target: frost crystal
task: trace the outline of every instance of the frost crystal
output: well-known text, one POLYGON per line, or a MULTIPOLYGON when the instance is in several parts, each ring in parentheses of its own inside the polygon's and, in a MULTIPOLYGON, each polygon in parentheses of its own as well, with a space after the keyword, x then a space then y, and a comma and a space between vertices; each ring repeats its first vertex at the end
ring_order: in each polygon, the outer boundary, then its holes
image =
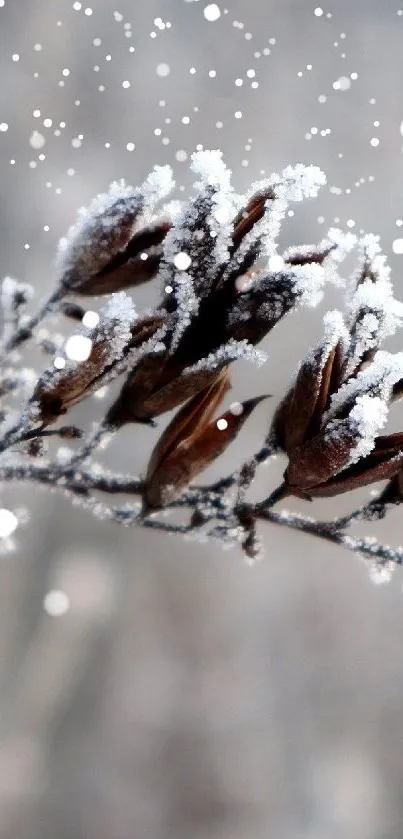
POLYGON ((325 272, 323 266, 313 263, 308 263, 305 265, 299 265, 293 266, 294 284, 294 288, 301 304, 304 305, 315 307, 322 298, 322 291, 325 280, 325 272))
POLYGON ((350 465, 356 462, 361 458, 365 457, 374 449, 375 438, 386 423, 388 415, 388 408, 386 402, 379 397, 366 394, 358 397, 354 407, 349 415, 349 421, 351 425, 357 432, 359 439, 351 453, 350 460, 350 465))
POLYGON ((136 317, 135 307, 131 297, 124 292, 120 292, 112 295, 105 306, 100 313, 100 317, 99 330, 105 334, 109 342, 110 357, 114 359, 118 359, 129 342, 131 337, 131 328, 136 317), (110 330, 112 326, 112 335, 110 335, 110 330))
POLYGON ((372 363, 360 371, 357 376, 350 379, 342 385, 332 398, 330 408, 325 419, 330 419, 344 410, 349 404, 353 404, 358 397, 364 394, 369 394, 373 396, 379 396, 385 403, 390 398, 393 386, 403 377, 403 353, 392 354, 385 351, 378 351, 375 355, 372 363))

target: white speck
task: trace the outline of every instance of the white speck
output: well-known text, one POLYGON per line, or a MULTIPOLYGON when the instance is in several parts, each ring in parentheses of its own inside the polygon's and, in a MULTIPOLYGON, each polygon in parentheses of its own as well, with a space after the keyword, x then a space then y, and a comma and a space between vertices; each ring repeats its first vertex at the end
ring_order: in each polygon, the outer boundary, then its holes
POLYGON ((43 601, 43 607, 50 617, 60 617, 66 614, 70 607, 70 599, 64 591, 55 589, 48 592, 43 601))
POLYGON ((320 7, 316 7, 314 10, 314 15, 318 17, 321 17, 323 14, 323 9, 320 7))
POLYGON ((165 288, 165 293, 170 294, 173 292, 173 287, 169 285, 166 285, 165 288))
POLYGON ((90 357, 92 346, 92 342, 90 338, 80 335, 74 335, 69 337, 65 346, 65 351, 68 358, 74 361, 85 361, 90 357))
POLYGON ((234 115, 236 119, 241 119, 242 117, 242 112, 240 111, 236 111, 234 115))
POLYGON ((190 123, 190 118, 188 116, 184 116, 183 118, 182 116, 181 122, 186 125, 190 123))
POLYGON ((400 255, 403 254, 403 240, 402 238, 398 238, 393 241, 392 246, 393 252, 400 255))
POLYGON ((334 82, 332 86, 334 90, 347 91, 351 86, 351 80, 347 77, 342 75, 339 79, 334 82))
POLYGON ((125 89, 130 88, 131 84, 130 81, 126 80, 122 82, 122 87, 125 89))
POLYGON ((0 538, 8 538, 16 529, 18 525, 18 521, 16 516, 9 510, 3 507, 0 511, 0 538))
POLYGON ((221 15, 220 9, 218 5, 213 3, 206 6, 203 11, 204 16, 207 21, 213 22, 219 19, 221 15))
POLYGON ((156 70, 157 75, 161 77, 167 77, 170 73, 170 66, 166 63, 161 63, 157 65, 156 70))
POLYGON ((53 363, 55 368, 60 370, 64 368, 66 364, 66 360, 61 356, 56 356, 53 363))
POLYGON ((230 405, 229 409, 231 413, 235 416, 241 416, 244 410, 242 403, 238 402, 234 402, 230 405))
POLYGON ((74 176, 76 171, 75 169, 70 167, 66 170, 69 177, 73 177, 74 176))
POLYGON ((52 119, 48 118, 47 118, 43 120, 44 127, 51 127, 53 123, 52 119))
POLYGON ((323 94, 322 94, 318 96, 318 101, 320 104, 324 104, 327 100, 327 96, 323 94))
POLYGON ((185 252, 180 252, 176 254, 173 261, 176 268, 181 271, 186 271, 190 266, 192 261, 189 255, 185 252))
POLYGON ((370 141, 371 146, 375 147, 379 146, 379 138, 373 137, 370 141))
POLYGON ((243 85, 243 80, 241 78, 237 78, 235 81, 235 85, 239 87, 243 85))
POLYGON ((32 148, 36 149, 40 149, 41 148, 45 145, 46 141, 45 137, 39 132, 35 130, 34 130, 30 137, 29 142, 32 148))
POLYGON ((210 70, 208 74, 210 78, 215 78, 216 76, 217 75, 215 70, 210 70))
POLYGON ((80 11, 82 7, 82 3, 77 0, 73 4, 73 10, 78 11, 80 11))
POLYGON ((88 309, 85 313, 82 319, 82 324, 86 327, 90 329, 94 328, 98 325, 99 321, 99 316, 97 312, 88 309))
POLYGON ((256 73, 254 69, 248 69, 246 73, 246 74, 248 78, 254 78, 256 74, 256 73))
POLYGON ((87 16, 91 16, 93 13, 93 11, 91 7, 87 7, 84 11, 85 15, 87 16))
POLYGON ((226 419, 224 418, 220 418, 219 420, 218 418, 216 425, 218 430, 222 431, 227 429, 228 425, 228 423, 226 419))
POLYGON ((146 261, 148 258, 148 254, 144 252, 140 254, 140 258, 142 261, 146 261))
POLYGON ((128 142, 126 145, 126 149, 131 152, 135 150, 135 144, 132 142, 128 142))
POLYGON ((83 142, 79 139, 81 138, 73 138, 71 142, 72 147, 76 149, 81 147, 82 143, 83 142))
POLYGON ((14 54, 12 55, 12 59, 14 62, 18 62, 20 57, 19 54, 14 54))
POLYGON ((178 162, 184 162, 187 160, 188 156, 187 152, 185 150, 181 149, 175 153, 175 157, 178 162))
POLYGON ((2 122, 1 124, 0 122, 0 130, 1 132, 5 132, 7 131, 9 126, 8 125, 6 122, 2 122))

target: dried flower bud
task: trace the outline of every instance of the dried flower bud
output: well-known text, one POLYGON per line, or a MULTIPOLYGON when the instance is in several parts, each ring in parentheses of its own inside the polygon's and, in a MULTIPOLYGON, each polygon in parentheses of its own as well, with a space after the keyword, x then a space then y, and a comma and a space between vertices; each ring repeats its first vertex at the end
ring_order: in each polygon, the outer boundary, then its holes
POLYGON ((201 371, 186 375, 180 375, 180 371, 164 365, 167 356, 156 354, 153 356, 148 356, 136 367, 134 372, 129 375, 116 402, 112 407, 108 416, 108 422, 113 426, 119 426, 129 422, 147 421, 173 409, 183 402, 192 397, 216 379, 216 371, 201 371))
POLYGON ((227 323, 227 337, 231 337, 237 340, 247 340, 254 344, 259 343, 284 315, 288 313, 299 302, 316 305, 320 291, 324 282, 324 274, 322 266, 316 262, 312 262, 305 265, 293 267, 290 271, 282 271, 277 273, 265 271, 255 275, 250 287, 240 292, 228 308, 227 323))
POLYGON ((98 196, 89 207, 79 210, 77 222, 59 244, 58 267, 62 286, 81 294, 99 294, 120 290, 148 279, 156 272, 159 260, 158 248, 170 227, 170 222, 148 223, 141 222, 141 217, 145 209, 149 215, 157 202, 171 191, 173 184, 170 167, 155 167, 143 185, 135 189, 125 186, 123 181, 111 185, 108 193, 98 196), (146 266, 141 262, 140 253, 150 251, 150 260, 146 266))
POLYGON ((309 497, 330 497, 397 476, 401 473, 403 465, 403 433, 376 438, 374 448, 371 454, 331 478, 325 483, 309 489, 308 493, 309 497))
POLYGON ((394 298, 392 285, 390 279, 390 269, 386 262, 386 258, 381 252, 377 237, 367 235, 360 240, 359 245, 362 252, 361 263, 356 280, 356 288, 349 301, 349 321, 350 341, 343 365, 342 378, 346 379, 358 371, 373 358, 382 341, 393 334, 403 321, 403 305, 394 298))
POLYGON ((289 455, 307 439, 311 438, 319 431, 323 415, 328 406, 331 394, 335 392, 339 384, 342 358, 342 337, 345 330, 342 318, 336 313, 331 313, 332 317, 325 320, 325 337, 301 364, 294 384, 276 411, 272 426, 271 436, 289 455))
POLYGON ((146 485, 146 500, 149 505, 155 507, 163 506, 173 501, 192 480, 198 474, 217 458, 235 438, 246 420, 254 408, 264 397, 249 400, 242 405, 242 413, 228 411, 217 420, 211 420, 229 385, 228 375, 226 371, 221 371, 211 385, 199 393, 182 408, 166 429, 153 452, 147 472, 146 485))
POLYGON ((376 436, 387 420, 388 403, 394 382, 402 368, 403 358, 385 353, 378 353, 372 365, 361 372, 356 379, 343 385, 335 395, 331 407, 322 418, 321 430, 303 443, 291 453, 290 462, 285 474, 286 485, 297 495, 332 495, 391 476, 399 470, 401 463, 401 450, 403 435, 376 436))
POLYGON ((132 337, 132 327, 135 315, 132 301, 123 293, 113 296, 101 314, 98 326, 90 332, 90 336, 82 336, 83 346, 88 353, 87 358, 77 362, 68 357, 64 359, 65 365, 61 370, 53 368, 45 372, 38 382, 30 402, 32 416, 43 425, 48 425, 64 414, 76 404, 102 386, 107 372, 112 377, 114 367, 124 354, 129 350, 132 337))
POLYGON ((124 248, 117 253, 105 267, 80 282, 79 286, 74 286, 73 292, 89 296, 105 294, 136 286, 149 281, 155 276, 159 268, 162 252, 160 246, 171 225, 167 222, 163 222, 157 225, 141 229, 133 235, 124 248))

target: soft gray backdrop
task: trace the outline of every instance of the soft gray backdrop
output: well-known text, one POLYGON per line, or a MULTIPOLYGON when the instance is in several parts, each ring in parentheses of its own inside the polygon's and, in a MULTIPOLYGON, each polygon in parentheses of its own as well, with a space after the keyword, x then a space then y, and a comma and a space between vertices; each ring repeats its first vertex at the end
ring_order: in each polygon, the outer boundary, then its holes
MULTIPOLYGON (((249 569, 239 552, 117 527, 91 518, 59 497, 14 487, 3 491, 2 504, 31 507, 32 519, 18 534, 17 550, 0 561, 0 836, 6 839, 305 839, 400 839, 403 819, 403 576, 397 573, 390 586, 374 587, 360 559, 301 535, 265 529, 266 559, 249 569), (45 613, 42 600, 50 589, 63 589, 71 600, 70 612, 58 619, 45 613)), ((228 13, 212 24, 202 16, 205 3, 180 0, 82 0, 81 10, 70 0, 6 0, 0 3, 0 122, 9 126, 0 132, 0 271, 33 282, 39 295, 52 283, 52 261, 56 243, 74 218, 75 209, 119 176, 137 183, 154 163, 172 162, 181 185, 189 184, 186 163, 176 161, 176 151, 191 152, 198 143, 223 149, 239 189, 288 162, 314 162, 327 170, 329 186, 316 202, 297 208, 284 233, 284 241, 316 241, 336 219, 379 234, 391 259, 398 294, 402 296, 401 257, 391 254, 402 208, 403 22, 396 0, 326 0, 321 16, 307 0, 228 0, 228 13), (47 140, 40 150, 29 145, 34 130, 47 140), (333 90, 340 76, 350 78, 349 90, 333 90), (155 70, 163 62, 171 71, 163 78, 155 70)), ((268 340, 269 363, 259 371, 243 366, 233 376, 237 399, 267 390, 279 398, 301 354, 320 333, 321 311, 296 314, 268 340)), ((155 435, 147 428, 127 428, 107 456, 119 469, 142 470, 155 435)), ((263 404, 219 468, 232 469, 263 435, 271 408, 263 404)), ((403 540, 399 509, 376 532, 391 543, 403 540)), ((259 491, 268 491, 284 467, 278 462, 261 473, 259 491)), ((344 499, 315 505, 325 517, 347 506, 344 499)), ((98 415, 103 405, 94 401, 77 415, 87 423, 98 415)), ((151 300, 148 288, 136 296, 141 306, 151 300)), ((341 303, 333 290, 327 305, 341 303)))

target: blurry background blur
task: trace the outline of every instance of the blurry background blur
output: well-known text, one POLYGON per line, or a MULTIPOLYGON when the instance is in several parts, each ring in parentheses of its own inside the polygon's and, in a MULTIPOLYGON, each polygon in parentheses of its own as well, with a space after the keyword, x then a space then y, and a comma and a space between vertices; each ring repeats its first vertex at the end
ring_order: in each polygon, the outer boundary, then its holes
MULTIPOLYGON (((403 831, 403 616, 402 573, 386 586, 373 586, 364 561, 309 537, 265 528, 265 561, 248 568, 239 551, 123 528, 91 518, 62 497, 29 488, 5 487, 1 502, 12 509, 30 506, 32 519, 16 533, 16 551, 0 559, 0 836, 5 839, 319 839, 399 839, 403 831)), ((326 169, 329 182, 317 201, 298 206, 283 230, 283 243, 316 242, 331 225, 380 233, 393 267, 397 294, 402 296, 401 257, 392 252, 402 223, 403 17, 398 0, 326 0, 323 8, 305 0, 219 0, 220 18, 207 20, 204 1, 166 0, 57 0, 0 0, 0 272, 33 282, 39 297, 52 283, 55 244, 74 219, 76 209, 118 177, 139 183, 154 163, 172 163, 180 186, 190 184, 186 157, 199 145, 223 150, 238 189, 288 163, 313 162, 326 169)), ((321 313, 341 302, 340 293, 331 289, 319 310, 297 312, 265 342, 270 361, 260 370, 244 365, 234 371, 234 399, 269 391, 276 397, 259 408, 225 458, 206 477, 226 473, 259 444, 273 409, 305 349, 321 334, 321 313)), ((104 457, 119 470, 142 471, 156 434, 148 428, 128 427, 104 457)), ((373 532, 394 544, 402 540, 401 512, 396 510, 380 525, 373 532)), ((262 470, 255 492, 269 492, 285 467, 279 461, 262 470)), ((316 512, 327 518, 368 496, 316 503, 316 512)), ((102 414, 102 403, 93 399, 76 414, 87 425, 102 414)), ((139 306, 148 305, 156 292, 148 287, 135 293, 139 306)))

